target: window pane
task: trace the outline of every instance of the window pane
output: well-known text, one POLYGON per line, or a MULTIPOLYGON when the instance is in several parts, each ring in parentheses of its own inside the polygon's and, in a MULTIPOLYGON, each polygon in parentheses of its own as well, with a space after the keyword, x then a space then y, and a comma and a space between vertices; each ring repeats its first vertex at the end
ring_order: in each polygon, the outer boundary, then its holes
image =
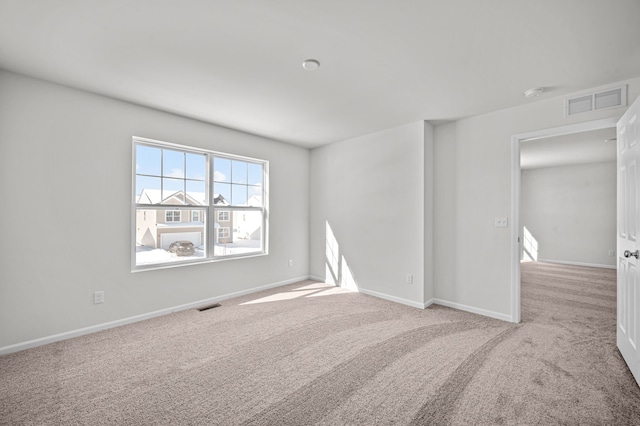
POLYGON ((226 235, 224 228, 230 228, 231 232, 228 238, 216 238, 214 254, 218 256, 257 253, 263 252, 262 229, 262 211, 233 211, 231 215, 231 223, 227 222, 223 224, 216 223, 216 230, 217 236, 226 235))
POLYGON ((216 218, 217 223, 228 222, 230 221, 231 214, 230 216, 230 211, 224 210, 218 210, 217 213, 216 218))
POLYGON ((161 185, 161 179, 159 178, 143 176, 136 176, 136 203, 145 204, 158 204, 161 200, 161 195, 160 191, 161 185))
POLYGON ((161 149, 142 145, 136 145, 136 173, 141 174, 159 176, 161 175, 161 149))
POLYGON ((263 185, 263 169, 262 165, 257 164, 253 163, 248 163, 248 184, 253 185, 263 185))
POLYGON ((186 153, 186 176, 188 179, 201 180, 205 180, 206 176, 206 157, 204 154, 200 154, 186 153))
POLYGON ((222 244, 226 244, 231 242, 230 239, 231 234, 230 229, 229 227, 218 227, 217 229, 216 227, 217 235, 216 242, 222 244))
MULTIPOLYGON (((166 217, 176 218, 175 211, 136 209, 136 265, 145 265, 197 259, 205 257, 205 223, 200 223, 166 222, 166 217), (179 241, 179 244, 171 244, 179 241)), ((179 216, 189 217, 189 210, 180 210, 179 216)), ((201 211, 203 219, 205 211, 201 211)))
POLYGON ((247 184, 247 163, 242 161, 237 161, 233 160, 232 163, 232 183, 236 183, 236 184, 240 183, 247 184))
POLYGON ((163 178, 162 204, 184 204, 184 180, 180 179, 163 178))
POLYGON ((184 166, 185 158, 185 153, 183 152, 163 149, 163 176, 167 177, 180 178, 184 178, 185 176, 184 166))
POLYGON ((203 222, 204 212, 200 210, 192 210, 191 213, 191 222, 203 222))
POLYGON ((231 200, 231 185, 224 183, 214 183, 214 197, 213 204, 222 204, 226 205, 230 204, 231 200))
POLYGON ((258 206, 262 206, 263 205, 262 198, 262 187, 260 186, 249 186, 248 189, 248 205, 256 207, 258 206))
POLYGON ((181 211, 177 210, 165 210, 165 223, 176 222, 181 222, 181 211))
POLYGON ((247 201, 247 185, 240 185, 232 184, 232 190, 231 205, 242 206, 246 205, 247 201))
POLYGON ((231 160, 215 157, 214 160, 214 181, 219 182, 231 182, 231 160))
POLYGON ((206 205, 206 187, 204 181, 186 181, 187 189, 187 204, 196 205, 206 205))

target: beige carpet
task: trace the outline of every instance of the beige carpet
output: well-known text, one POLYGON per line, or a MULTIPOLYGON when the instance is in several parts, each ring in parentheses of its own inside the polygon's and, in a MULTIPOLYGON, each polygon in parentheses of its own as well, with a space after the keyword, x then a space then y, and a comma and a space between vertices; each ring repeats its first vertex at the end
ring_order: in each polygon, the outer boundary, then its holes
POLYGON ((615 347, 615 271, 543 264, 523 264, 523 324, 515 325, 437 306, 420 310, 308 281, 223 302, 221 307, 202 312, 191 310, 0 357, 0 424, 128 425, 165 424, 341 425, 516 424, 539 425, 640 424, 640 392, 615 347))

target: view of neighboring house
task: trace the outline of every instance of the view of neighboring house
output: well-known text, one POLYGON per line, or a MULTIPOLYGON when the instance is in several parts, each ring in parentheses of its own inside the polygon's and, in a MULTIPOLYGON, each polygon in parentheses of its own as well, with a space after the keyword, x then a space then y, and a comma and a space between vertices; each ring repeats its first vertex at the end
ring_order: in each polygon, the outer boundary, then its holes
MULTIPOLYGON (((256 214, 256 212, 249 212, 239 211, 233 213, 233 219, 236 224, 235 235, 239 238, 247 240, 260 240, 262 231, 262 218, 260 214, 256 214)), ((262 196, 258 195, 252 195, 247 201, 247 206, 262 206, 262 196)))
MULTIPOLYGON (((137 199, 137 204, 160 204, 170 207, 165 209, 137 209, 136 214, 136 243, 142 246, 166 250, 172 242, 184 240, 190 241, 197 247, 202 247, 205 237, 204 216, 204 210, 196 207, 204 204, 198 200, 205 200, 204 194, 176 191, 163 199, 160 189, 143 189, 137 199), (192 209, 171 209, 170 205, 183 206, 187 205, 195 207, 192 209)), ((222 244, 232 243, 234 238, 233 227, 234 214, 227 210, 217 210, 214 218, 215 222, 214 226, 216 230, 215 242, 222 244)), ((214 194, 214 205, 228 205, 227 200, 220 195, 214 194)))

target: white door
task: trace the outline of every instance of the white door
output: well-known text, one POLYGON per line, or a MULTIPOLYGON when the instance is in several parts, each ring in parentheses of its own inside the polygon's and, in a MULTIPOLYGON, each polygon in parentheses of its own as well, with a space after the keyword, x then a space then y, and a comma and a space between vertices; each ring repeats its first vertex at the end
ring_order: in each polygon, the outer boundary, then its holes
POLYGON ((618 258, 617 275, 617 345, 630 370, 639 384, 640 382, 640 346, 638 341, 640 329, 640 276, 640 243, 638 237, 638 233, 640 222, 640 175, 638 167, 640 166, 640 127, 638 123, 640 114, 640 97, 631 106, 619 121, 617 125, 617 170, 618 174, 617 185, 617 254, 618 258))

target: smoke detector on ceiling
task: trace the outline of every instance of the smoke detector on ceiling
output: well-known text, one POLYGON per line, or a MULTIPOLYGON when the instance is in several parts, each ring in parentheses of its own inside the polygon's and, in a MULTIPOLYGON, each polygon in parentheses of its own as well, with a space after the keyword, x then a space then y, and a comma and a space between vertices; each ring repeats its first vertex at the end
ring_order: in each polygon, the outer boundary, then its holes
POLYGON ((532 88, 530 89, 529 89, 524 92, 524 96, 527 98, 532 98, 540 96, 544 92, 544 88, 532 88))
POLYGON ((302 66, 305 70, 310 71, 314 71, 318 69, 320 65, 319 61, 315 59, 308 59, 304 61, 303 60, 302 66))

